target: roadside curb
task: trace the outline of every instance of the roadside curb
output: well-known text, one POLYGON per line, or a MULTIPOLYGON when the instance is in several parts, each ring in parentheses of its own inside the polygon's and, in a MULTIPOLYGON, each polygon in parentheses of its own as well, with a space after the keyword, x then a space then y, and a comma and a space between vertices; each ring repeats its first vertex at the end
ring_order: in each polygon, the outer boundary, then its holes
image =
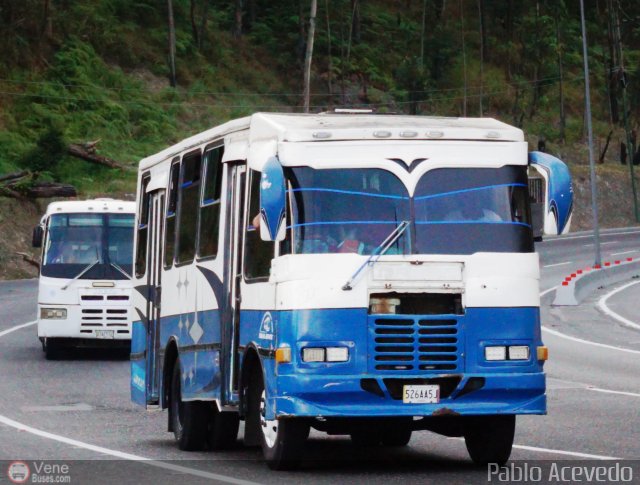
POLYGON ((604 262, 603 264, 578 270, 570 274, 557 288, 555 294, 555 298, 552 304, 554 306, 574 306, 578 305, 587 297, 596 290, 600 288, 633 278, 640 277, 640 260, 635 260, 631 257, 624 260, 616 260, 612 262, 604 262))

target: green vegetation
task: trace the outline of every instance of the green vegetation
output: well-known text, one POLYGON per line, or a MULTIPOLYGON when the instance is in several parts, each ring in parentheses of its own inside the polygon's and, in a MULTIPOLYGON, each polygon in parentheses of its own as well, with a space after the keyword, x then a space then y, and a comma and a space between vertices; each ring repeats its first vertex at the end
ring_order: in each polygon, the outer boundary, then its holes
MULTIPOLYGON (((74 184, 86 195, 133 192, 136 161, 184 137, 227 120, 257 111, 300 111, 302 72, 310 0, 220 0, 174 0, 176 87, 170 85, 167 0, 0 0, 0 174, 28 167, 53 180, 74 184), (65 145, 99 140, 98 152, 133 168, 122 173, 67 156, 65 145)), ((448 2, 441 0, 319 0, 312 72, 312 112, 339 107, 372 107, 377 111, 458 116, 491 116, 522 127, 532 137, 545 137, 548 147, 584 162, 584 151, 570 148, 583 140, 583 78, 578 0, 541 0, 490 2, 483 0, 448 2)), ((616 160, 623 137, 620 59, 616 52, 614 14, 619 18, 628 92, 632 128, 640 121, 640 87, 635 66, 640 58, 640 4, 631 0, 587 2, 595 129, 601 146, 611 129, 614 134, 607 157, 616 160)))

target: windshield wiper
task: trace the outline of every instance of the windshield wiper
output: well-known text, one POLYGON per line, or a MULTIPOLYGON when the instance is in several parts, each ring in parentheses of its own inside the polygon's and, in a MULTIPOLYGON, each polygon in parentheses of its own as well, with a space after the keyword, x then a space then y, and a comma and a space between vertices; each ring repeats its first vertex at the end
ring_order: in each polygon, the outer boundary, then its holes
POLYGON ((347 291, 352 289, 352 284, 361 271, 370 263, 375 263, 397 240, 409 225, 409 221, 402 221, 373 251, 367 259, 355 272, 349 279, 342 288, 342 290, 347 291))
POLYGON ((116 269, 121 273, 128 279, 131 279, 131 275, 128 274, 125 270, 115 263, 111 262, 109 262, 109 266, 110 265, 116 269))
POLYGON ((65 290, 69 287, 69 285, 78 279, 100 262, 99 258, 95 262, 91 263, 83 269, 80 273, 70 280, 60 289, 65 290))

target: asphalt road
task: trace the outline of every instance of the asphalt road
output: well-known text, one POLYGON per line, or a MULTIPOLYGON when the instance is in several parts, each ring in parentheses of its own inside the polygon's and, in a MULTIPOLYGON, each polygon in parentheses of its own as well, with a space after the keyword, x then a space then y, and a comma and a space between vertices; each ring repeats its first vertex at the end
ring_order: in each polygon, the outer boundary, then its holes
MULTIPOLYGON (((259 450, 239 447, 225 453, 184 453, 176 449, 171 434, 166 432, 166 413, 144 410, 130 403, 128 357, 107 352, 73 354, 69 359, 52 362, 45 360, 33 325, 5 333, 8 329, 35 319, 36 280, 0 283, 0 461, 0 483, 7 481, 6 466, 11 461, 58 460, 69 465, 72 483, 195 483, 216 481, 241 483, 390 483, 487 483, 487 470, 473 468, 462 440, 446 438, 426 432, 414 433, 409 446, 403 449, 356 448, 348 438, 313 434, 307 446, 305 465, 295 473, 270 472, 262 462, 259 450)), ((602 289, 578 307, 550 307, 550 294, 543 298, 543 336, 552 356, 547 364, 549 416, 519 417, 512 460, 595 460, 608 457, 640 460, 640 329, 631 328, 596 308, 599 301, 615 288, 602 289)), ((542 270, 541 291, 555 287, 568 273, 593 264, 592 236, 577 233, 568 237, 548 240, 538 245, 542 270)), ((603 261, 640 256, 640 229, 605 231, 602 236, 603 261)), ((622 317, 640 324, 636 301, 640 298, 640 285, 633 285, 608 298, 608 308, 622 317)))

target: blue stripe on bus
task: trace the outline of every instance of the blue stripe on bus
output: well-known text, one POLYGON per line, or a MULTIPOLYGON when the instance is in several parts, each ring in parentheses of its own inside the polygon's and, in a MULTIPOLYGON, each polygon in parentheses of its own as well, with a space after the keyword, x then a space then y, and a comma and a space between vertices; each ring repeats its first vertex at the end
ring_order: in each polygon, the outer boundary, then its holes
POLYGON ((422 196, 415 197, 414 200, 422 200, 453 195, 471 192, 490 189, 496 188, 507 187, 527 187, 527 184, 516 183, 514 184, 501 184, 485 186, 465 189, 422 196))
POLYGON ((292 189, 287 192, 324 192, 344 194, 351 195, 357 195, 373 197, 395 199, 407 200, 410 198, 407 196, 387 195, 363 192, 343 190, 336 189, 320 188, 301 188, 297 189, 292 189))
POLYGON ((524 223, 515 221, 493 221, 471 220, 462 220, 458 221, 454 220, 452 221, 416 221, 416 224, 421 225, 451 224, 491 224, 514 225, 518 225, 528 227, 532 225, 524 223))

